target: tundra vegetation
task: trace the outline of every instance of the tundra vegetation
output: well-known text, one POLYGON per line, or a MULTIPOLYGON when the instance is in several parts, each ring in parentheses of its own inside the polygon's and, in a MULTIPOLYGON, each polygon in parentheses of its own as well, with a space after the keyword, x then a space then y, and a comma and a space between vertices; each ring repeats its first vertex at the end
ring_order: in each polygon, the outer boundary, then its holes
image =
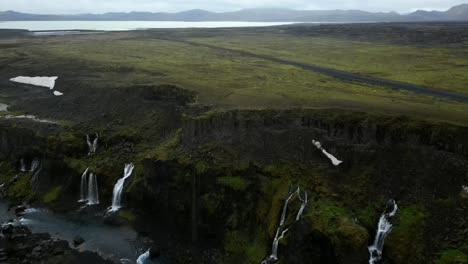
MULTIPOLYGON (((102 209, 110 205, 114 184, 122 175, 123 163, 133 162, 136 167, 123 192, 123 209, 116 214, 119 224, 130 225, 163 246, 162 254, 178 263, 258 263, 269 255, 284 203, 291 189, 299 186, 309 194, 308 205, 301 220, 296 223, 293 212, 285 220, 290 229, 279 245, 279 263, 304 263, 304 258, 314 263, 365 263, 369 258, 367 248, 373 241, 378 220, 389 199, 396 199, 400 208, 394 220, 394 228, 387 238, 384 249, 384 263, 465 263, 468 256, 466 227, 468 202, 461 186, 467 185, 468 151, 468 103, 459 100, 349 81, 286 64, 268 58, 276 58, 423 86, 429 89, 451 92, 468 97, 468 37, 463 23, 428 24, 388 24, 309 26, 303 25, 266 28, 153 30, 96 34, 33 37, 21 31, 0 38, 0 102, 10 105, 8 111, 0 112, 0 183, 7 182, 7 197, 12 201, 42 205, 64 214, 77 209, 81 174, 87 168, 97 175, 102 209), (56 98, 46 89, 8 82, 12 77, 21 76, 59 76, 55 86, 65 94, 56 98), (17 173, 20 158, 30 162, 34 157, 42 160, 36 183, 33 172, 17 173), (1 119, 5 115, 31 114, 58 122, 54 124, 37 123, 31 120, 1 119), (316 139, 343 163, 336 167, 311 143, 316 139), (99 136, 99 148, 89 155, 86 134, 99 136), (446 28, 457 33, 452 39, 441 34, 446 28), (268 57, 261 58, 234 51, 244 51, 268 57), (389 37, 372 35, 376 30, 389 37)), ((302 203, 295 200, 289 209, 296 213, 302 203)))

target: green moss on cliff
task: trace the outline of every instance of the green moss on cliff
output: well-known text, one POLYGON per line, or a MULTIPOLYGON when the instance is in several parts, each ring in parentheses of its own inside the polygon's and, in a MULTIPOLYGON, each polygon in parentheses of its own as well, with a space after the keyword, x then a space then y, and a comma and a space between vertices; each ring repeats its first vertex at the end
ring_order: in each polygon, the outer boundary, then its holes
POLYGON ((388 236, 386 240, 387 254, 389 256, 397 263, 423 263, 425 258, 424 243, 424 230, 426 223, 426 218, 428 217, 428 213, 422 208, 418 206, 410 206, 408 207, 402 207, 398 212, 396 218, 396 224, 394 229, 388 236))
POLYGON ((122 218, 131 223, 133 223, 135 221, 136 217, 133 213, 127 210, 121 210, 118 212, 118 216, 122 218))
POLYGON ((245 191, 249 185, 249 182, 241 177, 225 176, 226 177, 221 177, 217 178, 217 183, 222 186, 229 188, 235 191, 245 191))
POLYGON ((34 199, 35 195, 31 188, 30 183, 30 182, 32 175, 30 174, 25 174, 23 175, 19 175, 18 179, 9 187, 8 192, 8 197, 14 201, 30 201, 34 199))
POLYGON ((62 189, 62 186, 57 186, 49 191, 49 192, 44 195, 43 199, 44 203, 50 204, 51 203, 55 202, 58 198, 61 193, 62 189))
POLYGON ((451 249, 443 252, 440 257, 435 263, 436 264, 464 264, 468 263, 468 254, 465 253, 460 250, 456 249, 451 249))
POLYGON ((306 216, 309 218, 313 228, 318 230, 327 235, 335 246, 339 257, 347 252, 353 252, 351 251, 359 252, 364 250, 367 246, 369 235, 365 228, 355 223, 352 219, 352 215, 348 210, 332 201, 322 198, 322 199, 314 201, 313 205, 315 208, 309 210, 309 214, 306 216))
POLYGON ((0 162, 0 184, 5 182, 15 175, 15 171, 9 162, 0 162))

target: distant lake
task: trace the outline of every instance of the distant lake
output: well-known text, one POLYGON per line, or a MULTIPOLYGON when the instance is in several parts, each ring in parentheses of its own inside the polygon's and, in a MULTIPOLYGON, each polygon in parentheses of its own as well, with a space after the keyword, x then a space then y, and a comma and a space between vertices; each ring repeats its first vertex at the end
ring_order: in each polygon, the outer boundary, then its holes
POLYGON ((0 22, 0 29, 24 29, 32 31, 72 30, 92 30, 115 31, 135 30, 139 29, 162 28, 211 28, 234 27, 260 27, 282 25, 293 24, 296 22, 231 22, 227 21, 211 22, 193 22, 171 21, 8 21, 4 22, 0 22))

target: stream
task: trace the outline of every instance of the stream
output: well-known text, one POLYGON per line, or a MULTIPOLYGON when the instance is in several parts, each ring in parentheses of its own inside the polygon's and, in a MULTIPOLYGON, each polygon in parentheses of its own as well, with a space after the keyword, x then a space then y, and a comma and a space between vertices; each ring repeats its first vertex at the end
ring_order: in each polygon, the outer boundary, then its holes
MULTIPOLYGON (((20 223, 27 226, 35 233, 48 233, 53 237, 68 241, 71 246, 73 246, 73 240, 76 236, 80 236, 86 241, 76 248, 80 251, 90 251, 95 252, 108 259, 116 263, 136 263, 137 258, 148 249, 143 248, 143 242, 138 237, 137 233, 130 227, 118 226, 111 226, 78 217, 68 217, 55 214, 45 209, 30 208, 26 210, 25 214, 18 219, 20 223)), ((0 221, 5 222, 14 217, 14 213, 8 210, 8 204, 4 201, 0 201, 0 221)))

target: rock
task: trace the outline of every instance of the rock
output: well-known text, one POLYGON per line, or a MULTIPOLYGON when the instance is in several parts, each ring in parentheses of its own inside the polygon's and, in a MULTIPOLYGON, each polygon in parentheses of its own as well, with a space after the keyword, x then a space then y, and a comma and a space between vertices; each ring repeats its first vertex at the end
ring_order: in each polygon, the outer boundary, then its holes
POLYGON ((23 213, 24 215, 24 213, 27 208, 26 206, 22 205, 15 207, 14 212, 15 210, 15 215, 17 216, 21 216, 23 213))
POLYGON ((161 256, 161 252, 160 248, 156 246, 152 246, 149 251, 150 255, 150 259, 155 259, 160 257, 161 256))
POLYGON ((84 243, 85 242, 84 238, 83 238, 80 236, 75 236, 73 240, 73 243, 75 247, 76 247, 84 243))
POLYGON ((287 244, 281 251, 284 256, 285 263, 292 264, 314 263, 333 264, 339 263, 334 251, 332 243, 327 236, 317 230, 312 229, 310 224, 305 220, 301 220, 292 227, 288 236, 288 240, 287 244), (308 260, 305 263, 304 260, 308 260))
POLYGON ((33 252, 38 252, 42 251, 42 247, 40 246, 36 246, 35 248, 34 246, 33 252))
POLYGON ((13 226, 8 224, 8 225, 3 226, 2 229, 2 233, 5 235, 9 235, 13 234, 14 230, 14 227, 13 226))

